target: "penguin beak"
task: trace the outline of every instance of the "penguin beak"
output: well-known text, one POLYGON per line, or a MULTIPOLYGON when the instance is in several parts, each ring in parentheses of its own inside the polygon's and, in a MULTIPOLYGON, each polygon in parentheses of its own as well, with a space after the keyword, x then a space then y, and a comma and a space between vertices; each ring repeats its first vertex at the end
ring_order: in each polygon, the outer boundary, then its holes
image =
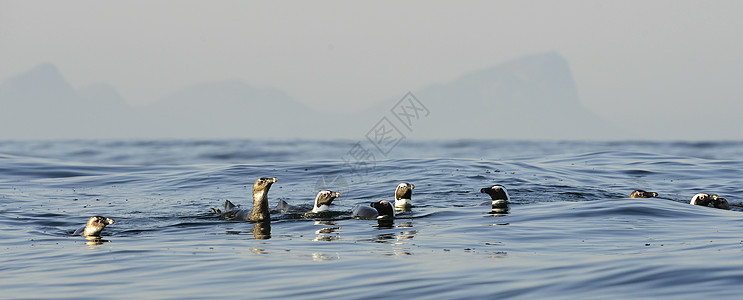
POLYGON ((274 183, 278 181, 278 178, 274 177, 272 179, 271 177, 269 181, 272 183, 274 183))
POLYGON ((342 196, 341 195, 341 193, 339 192, 334 192, 330 195, 335 198, 342 196))
POLYGON ((115 220, 110 218, 105 218, 105 223, 106 225, 110 225, 115 223, 115 220))

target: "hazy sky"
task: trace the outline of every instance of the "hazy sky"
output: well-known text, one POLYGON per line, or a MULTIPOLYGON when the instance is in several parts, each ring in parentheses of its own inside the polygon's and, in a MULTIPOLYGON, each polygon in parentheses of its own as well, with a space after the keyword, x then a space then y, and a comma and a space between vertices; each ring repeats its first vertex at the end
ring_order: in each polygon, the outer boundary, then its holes
POLYGON ((0 81, 47 61, 55 64, 74 86, 81 87, 98 82, 110 83, 133 105, 145 104, 194 83, 237 78, 253 85, 283 89, 296 99, 311 106, 346 110, 396 98, 430 84, 446 82, 463 74, 532 53, 556 51, 570 62, 582 101, 600 114, 632 113, 638 109, 656 113, 668 109, 688 112, 700 109, 700 100, 706 110, 742 109, 743 44, 743 1, 371 1, 363 3, 344 1, 0 1, 0 81))

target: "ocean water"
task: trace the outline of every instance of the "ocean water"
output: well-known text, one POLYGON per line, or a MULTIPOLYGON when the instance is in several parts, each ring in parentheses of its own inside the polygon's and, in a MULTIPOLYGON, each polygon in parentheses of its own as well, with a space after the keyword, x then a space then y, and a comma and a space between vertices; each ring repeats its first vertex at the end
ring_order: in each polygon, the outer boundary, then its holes
POLYGON ((466 298, 667 298, 741 297, 736 285, 743 283, 743 159, 743 142, 674 143, 670 142, 549 142, 481 141, 427 142, 406 140, 384 153, 352 141, 203 141, 0 141, 0 298, 282 298, 295 297, 304 299, 409 297, 443 299, 466 298), (295 205, 310 204, 318 190, 325 187, 343 193, 332 205, 333 214, 316 218, 274 213, 270 224, 223 220, 209 213, 210 207, 220 207, 225 199, 250 208, 252 182, 263 176, 280 178, 268 193, 271 207, 281 199, 295 205), (398 182, 414 183, 412 212, 400 213, 392 223, 352 219, 348 213, 353 205, 391 199, 398 182), (490 214, 490 207, 479 205, 490 199, 478 190, 498 183, 506 186, 512 199, 509 214, 490 214), (116 223, 105 228, 99 241, 70 235, 93 214, 114 218, 116 223), (688 205, 690 198, 697 192, 717 193, 734 204, 731 211, 688 205), (661 195, 653 199, 627 199, 633 189, 653 190, 661 195))

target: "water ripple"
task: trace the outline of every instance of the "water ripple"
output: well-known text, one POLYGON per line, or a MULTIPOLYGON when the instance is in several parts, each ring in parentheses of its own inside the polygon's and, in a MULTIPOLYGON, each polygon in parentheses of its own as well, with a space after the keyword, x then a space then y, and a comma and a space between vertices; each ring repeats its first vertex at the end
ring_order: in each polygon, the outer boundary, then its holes
POLYGON ((278 298, 297 296, 304 298, 430 297, 435 298, 518 298, 736 297, 734 284, 743 279, 739 258, 743 245, 740 205, 729 211, 688 205, 690 197, 697 192, 717 193, 737 205, 743 192, 743 143, 565 142, 494 141, 422 142, 406 141, 387 156, 379 156, 364 173, 355 173, 343 158, 355 141, 81 141, 0 143, 0 228, 4 233, 1 245, 4 257, 0 287, 7 298, 84 297, 96 297, 103 293, 129 298, 202 298, 233 297, 278 298), (271 226, 223 220, 208 212, 227 200, 250 207, 252 182, 263 175, 280 178, 268 194, 271 208, 281 199, 296 205, 310 205, 320 187, 342 192, 328 215, 273 214, 271 226), (353 205, 382 200, 393 201, 394 187, 401 181, 415 184, 412 212, 401 214, 392 223, 352 219, 349 212, 353 205), (105 228, 101 242, 69 235, 92 215, 112 216, 117 222, 105 228), (478 190, 496 184, 506 185, 512 198, 509 214, 490 214, 489 198, 478 190), (657 191, 659 199, 627 199, 633 189, 657 191))

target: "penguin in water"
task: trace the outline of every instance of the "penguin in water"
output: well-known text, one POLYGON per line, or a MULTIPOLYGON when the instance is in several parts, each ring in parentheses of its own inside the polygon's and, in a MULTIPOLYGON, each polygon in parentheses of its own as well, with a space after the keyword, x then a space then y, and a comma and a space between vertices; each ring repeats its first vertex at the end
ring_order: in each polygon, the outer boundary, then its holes
POLYGON ((725 198, 719 197, 719 196, 715 194, 711 196, 713 198, 711 202, 715 208, 727 210, 730 210, 730 206, 728 202, 725 198))
POLYGON ((642 190, 635 190, 630 194, 629 198, 650 198, 657 197, 658 195, 658 193, 654 192, 649 192, 642 190))
POLYGON ((406 182, 403 182, 398 185, 395 191, 395 209, 399 211, 409 211, 412 207, 411 199, 412 195, 412 190, 415 188, 414 185, 406 182))
POLYGON ((704 193, 696 193, 692 198, 690 202, 690 204, 694 205, 705 206, 709 206, 713 199, 711 195, 704 193))
MULTIPOLYGON (((319 213, 329 211, 332 201, 341 196, 341 193, 328 190, 320 190, 314 199, 314 203, 310 212, 313 213, 319 213)), ((308 209, 303 207, 289 205, 285 200, 280 200, 275 209, 276 210, 282 213, 306 213, 308 209)))
POLYGON ((720 197, 715 194, 698 193, 693 196, 689 204, 703 206, 708 206, 711 204, 715 208, 727 210, 731 210, 728 201, 724 198, 720 197))
POLYGON ((509 202, 510 198, 505 187, 502 185, 497 184, 490 187, 481 189, 480 192, 488 194, 491 198, 492 213, 496 213, 503 214, 508 213, 509 209, 509 202))
POLYGON ((210 212, 217 214, 226 219, 250 221, 270 221, 270 214, 268 206, 268 193, 272 184, 279 180, 275 177, 270 178, 262 177, 255 181, 253 188, 253 207, 250 211, 241 209, 228 200, 225 200, 224 207, 224 212, 218 209, 212 208, 210 212))
POLYGON ((382 200, 377 202, 371 202, 368 206, 364 205, 357 205, 352 208, 351 214, 353 218, 362 219, 390 220, 394 218, 394 210, 391 204, 387 201, 382 200))
POLYGON ((100 216, 92 216, 85 225, 77 229, 72 235, 80 235, 88 237, 99 237, 102 230, 108 225, 114 224, 115 222, 113 219, 100 216))

